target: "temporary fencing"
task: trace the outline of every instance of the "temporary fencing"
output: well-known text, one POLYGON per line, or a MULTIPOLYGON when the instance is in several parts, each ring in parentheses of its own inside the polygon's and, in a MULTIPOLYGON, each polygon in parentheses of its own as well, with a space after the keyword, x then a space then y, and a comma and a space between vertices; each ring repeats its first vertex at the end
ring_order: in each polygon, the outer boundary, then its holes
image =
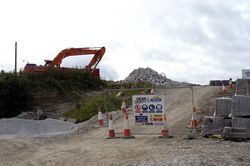
MULTIPOLYGON (((158 132, 151 132, 153 131, 152 129, 150 133, 144 132, 138 132, 138 129, 136 130, 137 132, 133 132, 129 127, 129 122, 128 113, 135 109, 136 108, 131 107, 132 102, 131 104, 132 99, 130 91, 135 91, 135 95, 142 95, 140 94, 147 95, 147 94, 144 93, 147 92, 147 88, 137 88, 135 89, 107 89, 103 91, 104 95, 104 109, 107 110, 107 105, 111 103, 106 102, 107 100, 108 94, 112 93, 116 93, 119 94, 117 98, 115 99, 114 103, 119 104, 120 102, 121 106, 121 110, 117 110, 123 112, 124 120, 124 126, 123 131, 122 133, 118 132, 115 133, 117 134, 121 134, 123 139, 124 138, 132 138, 136 137, 133 135, 157 135, 161 138, 169 138, 170 133, 169 131, 168 124, 165 113, 160 119, 163 119, 164 123, 162 129, 158 128, 158 132), (129 92, 129 95, 125 94, 129 92)), ((194 87, 188 86, 184 86, 186 87, 178 87, 158 88, 150 89, 148 96, 149 94, 150 96, 152 92, 156 95, 154 96, 160 95, 164 95, 163 91, 165 90, 178 89, 190 89, 191 91, 190 96, 191 102, 190 113, 192 109, 192 114, 190 122, 188 126, 192 128, 196 128, 198 124, 198 120, 196 115, 197 111, 195 105, 194 87)), ((109 116, 109 120, 106 120, 112 125, 109 125, 109 129, 108 138, 116 138, 116 136, 113 128, 113 124, 112 117, 110 118, 109 116)), ((131 120, 135 122, 135 117, 133 114, 133 118, 131 120)), ((166 113, 169 111, 167 109, 166 113)), ((167 98, 166 101, 168 100, 167 98)), ((147 127, 146 125, 145 128, 147 127)), ((132 129, 133 130, 134 126, 132 129)), ((194 131, 193 129, 192 132, 194 131)))

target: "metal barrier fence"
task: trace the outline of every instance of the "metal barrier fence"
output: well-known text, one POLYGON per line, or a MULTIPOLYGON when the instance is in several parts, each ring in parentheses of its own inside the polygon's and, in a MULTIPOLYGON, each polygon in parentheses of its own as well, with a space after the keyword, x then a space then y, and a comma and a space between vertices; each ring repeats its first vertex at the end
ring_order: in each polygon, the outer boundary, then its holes
MULTIPOLYGON (((190 98, 191 98, 190 102, 191 106, 190 109, 190 113, 193 112, 193 111, 195 107, 195 96, 194 87, 192 86, 184 86, 182 87, 162 87, 154 88, 154 89, 156 93, 155 95, 164 95, 161 93, 165 90, 178 89, 190 89, 190 98)), ((115 93, 119 94, 120 93, 132 91, 137 92, 137 93, 133 95, 140 95, 144 93, 144 95, 146 91, 150 89, 148 88, 135 88, 131 89, 107 89, 103 90, 103 97, 105 111, 107 109, 106 100, 107 95, 110 93, 115 93)), ((130 99, 130 96, 129 96, 123 95, 125 96, 120 96, 120 99, 119 98, 118 103, 120 100, 120 105, 122 103, 121 101, 124 99, 133 101, 132 100, 132 98, 130 99)), ((137 134, 160 134, 158 133, 134 133, 137 134)), ((107 118, 106 120, 108 121, 108 116, 105 117, 107 118)), ((167 112, 166 109, 165 112, 167 112)), ((191 121, 191 116, 190 119, 191 121)), ((127 105, 128 107, 128 104, 127 105)), ((133 108, 132 109, 133 111, 133 108)), ((122 117, 122 114, 121 115, 122 117)))
MULTIPOLYGON (((136 95, 140 95, 142 91, 148 90, 150 88, 134 88, 130 89, 107 89, 103 90, 103 93, 104 107, 106 111, 106 95, 110 92, 116 92, 120 93, 118 92, 131 91, 138 91, 138 94, 136 95)), ((153 88, 156 90, 160 90, 175 89, 189 89, 191 90, 192 100, 192 108, 195 107, 195 102, 194 91, 194 87, 192 86, 185 86, 181 87, 167 87, 157 88, 153 88)), ((126 97, 125 95, 124 98, 126 97)))

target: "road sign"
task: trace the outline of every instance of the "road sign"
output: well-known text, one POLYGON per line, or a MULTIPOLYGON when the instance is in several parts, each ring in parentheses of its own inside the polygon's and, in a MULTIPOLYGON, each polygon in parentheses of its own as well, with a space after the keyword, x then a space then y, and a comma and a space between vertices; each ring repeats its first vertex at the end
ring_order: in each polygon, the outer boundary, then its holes
POLYGON ((242 79, 250 79, 250 69, 242 69, 242 79))
POLYGON ((153 95, 134 95, 132 99, 133 109, 135 121, 135 124, 150 125, 164 125, 164 115, 165 111, 164 106, 164 98, 163 96, 153 95))

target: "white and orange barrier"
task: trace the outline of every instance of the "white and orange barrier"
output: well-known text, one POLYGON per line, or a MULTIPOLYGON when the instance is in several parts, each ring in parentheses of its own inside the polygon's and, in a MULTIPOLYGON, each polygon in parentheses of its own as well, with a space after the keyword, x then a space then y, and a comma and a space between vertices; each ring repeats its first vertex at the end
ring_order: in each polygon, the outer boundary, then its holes
POLYGON ((164 113, 163 118, 164 122, 163 129, 161 131, 161 136, 158 137, 160 138, 169 138, 169 131, 166 118, 166 116, 164 113))
POLYGON ((123 134, 122 138, 135 138, 135 136, 132 136, 131 133, 129 126, 129 124, 128 113, 125 113, 124 120, 124 125, 123 134))
POLYGON ((196 113, 196 107, 194 106, 193 108, 191 122, 189 126, 187 127, 192 128, 197 128, 198 123, 196 113))
POLYGON ((122 100, 121 111, 124 113, 128 112, 127 111, 126 107, 126 103, 125 100, 122 100))
POLYGON ((104 126, 104 121, 100 107, 98 107, 98 119, 97 126, 99 127, 104 126))
POLYGON ((120 137, 116 137, 113 125, 113 121, 112 114, 110 114, 109 117, 109 126, 108 137, 104 137, 107 139, 111 139, 118 138, 120 137))

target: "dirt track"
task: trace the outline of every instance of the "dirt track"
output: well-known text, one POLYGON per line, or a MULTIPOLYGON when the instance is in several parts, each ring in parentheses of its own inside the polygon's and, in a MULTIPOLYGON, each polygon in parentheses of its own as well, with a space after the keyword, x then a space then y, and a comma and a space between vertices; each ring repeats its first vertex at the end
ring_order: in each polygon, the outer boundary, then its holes
MULTIPOLYGON (((69 136, 62 136, 46 138, 18 138, 6 140, 1 140, 0 145, 0 165, 89 165, 248 165, 250 162, 250 156, 249 154, 250 146, 249 142, 238 143, 222 141, 217 141, 200 138, 192 140, 187 140, 183 138, 189 131, 186 127, 191 117, 191 94, 189 89, 180 89, 176 90, 165 90, 160 92, 165 95, 169 129, 175 137, 170 139, 160 139, 155 135, 149 135, 153 133, 158 134, 162 127, 154 127, 134 126, 132 120, 132 114, 130 114, 130 122, 131 130, 136 133, 136 139, 122 139, 108 140, 103 138, 107 135, 107 128, 93 128, 83 129, 80 133, 69 136), (143 135, 139 133, 149 133, 143 135)), ((198 87, 195 89, 196 99, 205 100, 207 96, 211 95, 218 88, 208 87, 198 87)), ((115 121, 115 129, 118 133, 122 132, 123 124, 122 120, 115 121)))

